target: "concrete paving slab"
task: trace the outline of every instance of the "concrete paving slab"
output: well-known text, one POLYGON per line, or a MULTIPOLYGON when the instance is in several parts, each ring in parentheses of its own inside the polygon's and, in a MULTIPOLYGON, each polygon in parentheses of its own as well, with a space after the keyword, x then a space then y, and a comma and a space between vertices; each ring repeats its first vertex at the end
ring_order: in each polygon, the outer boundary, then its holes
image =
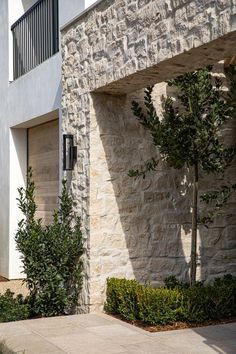
MULTIPOLYGON (((171 349, 167 346, 156 342, 152 342, 148 341, 150 342, 144 342, 136 344, 133 344, 125 346, 127 353, 132 354, 184 354, 177 351, 178 350, 172 351, 169 350, 171 349)), ((190 354, 187 352, 185 352, 185 354, 190 354)))
POLYGON ((35 354, 41 354, 57 352, 59 354, 63 353, 63 352, 60 348, 53 344, 47 341, 40 336, 32 333, 31 334, 23 335, 18 335, 6 340, 5 343, 7 347, 16 352, 19 352, 35 354))
POLYGON ((147 335, 147 332, 145 332, 139 333, 139 332, 135 330, 135 327, 131 328, 128 328, 115 322, 115 324, 105 325, 106 326, 87 327, 88 331, 100 337, 107 338, 107 339, 112 338, 112 342, 118 344, 122 345, 131 344, 135 344, 143 342, 150 340, 147 335))
POLYGON ((105 353, 116 354, 123 353, 126 349, 121 346, 114 343, 109 339, 107 340, 90 333, 83 334, 77 333, 78 334, 64 335, 59 337, 49 338, 50 342, 62 349, 67 353, 76 353, 87 354, 101 354, 105 353))
POLYGON ((31 331, 23 326, 18 322, 12 322, 10 323, 0 323, 0 340, 2 340, 10 338, 17 335, 24 335, 31 334, 31 331))
POLYGON ((70 316, 70 321, 77 325, 87 328, 88 327, 93 327, 97 326, 108 325, 113 324, 114 320, 114 318, 110 316, 108 316, 101 314, 80 314, 82 315, 78 315, 70 316))
POLYGON ((88 314, 82 315, 66 316, 31 320, 0 324, 0 340, 4 340, 10 349, 18 353, 31 354, 113 354, 204 354, 236 354, 236 323, 165 332, 151 333, 109 316, 105 314, 88 314))

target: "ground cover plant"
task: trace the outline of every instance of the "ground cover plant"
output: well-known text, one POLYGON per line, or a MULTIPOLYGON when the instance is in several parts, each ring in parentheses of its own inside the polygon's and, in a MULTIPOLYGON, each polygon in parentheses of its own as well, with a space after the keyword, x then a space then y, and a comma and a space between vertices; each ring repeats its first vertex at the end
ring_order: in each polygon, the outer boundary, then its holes
POLYGON ((74 215, 72 205, 72 200, 67 190, 66 181, 63 181, 58 212, 54 212, 52 224, 44 226, 41 219, 36 219, 35 214, 37 208, 34 195, 35 187, 32 177, 32 172, 30 168, 28 175, 27 188, 19 188, 19 196, 18 203, 24 217, 18 224, 18 229, 16 235, 16 242, 17 248, 20 252, 23 265, 23 270, 26 276, 25 282, 29 290, 29 295, 26 300, 28 305, 30 316, 52 316, 75 313, 75 309, 78 304, 78 300, 82 285, 82 261, 83 247, 80 218, 74 215))
POLYGON ((8 289, 4 294, 0 295, 0 322, 7 322, 21 320, 27 319, 29 316, 29 307, 26 300, 25 299, 24 300, 22 295, 13 296, 15 294, 8 289))
POLYGON ((179 321, 198 324, 208 320, 217 320, 223 318, 229 318, 236 315, 236 277, 227 275, 222 278, 217 279, 211 284, 206 284, 198 282, 190 288, 189 284, 178 282, 173 276, 167 279, 165 285, 159 288, 154 288, 150 285, 144 285, 140 284, 135 280, 131 280, 111 278, 107 280, 107 295, 105 307, 105 311, 110 314, 119 315, 122 319, 130 321, 141 321, 142 323, 154 326, 172 324, 179 321))
POLYGON ((217 173, 222 176, 233 160, 236 152, 235 146, 227 146, 222 138, 222 130, 230 120, 235 119, 236 109, 236 71, 235 67, 230 67, 227 74, 229 79, 229 91, 223 89, 223 82, 219 77, 212 74, 212 66, 188 73, 169 81, 167 85, 175 87, 177 97, 166 97, 163 101, 163 117, 158 116, 152 97, 153 87, 148 87, 144 93, 144 103, 145 109, 136 101, 132 101, 132 110, 139 123, 150 133, 154 145, 157 149, 160 158, 153 157, 145 165, 138 169, 129 170, 130 177, 145 176, 147 172, 157 170, 160 161, 164 162, 168 167, 176 169, 187 168, 192 174, 191 184, 193 191, 192 204, 188 206, 192 216, 192 221, 190 280, 191 286, 196 282, 197 244, 197 229, 199 224, 206 225, 213 221, 218 212, 228 201, 232 192, 236 190, 236 183, 225 184, 216 189, 206 192, 199 198, 198 184, 200 176, 211 174, 216 178, 217 173), (206 215, 199 215, 199 203, 200 199, 208 205, 208 211, 206 215))

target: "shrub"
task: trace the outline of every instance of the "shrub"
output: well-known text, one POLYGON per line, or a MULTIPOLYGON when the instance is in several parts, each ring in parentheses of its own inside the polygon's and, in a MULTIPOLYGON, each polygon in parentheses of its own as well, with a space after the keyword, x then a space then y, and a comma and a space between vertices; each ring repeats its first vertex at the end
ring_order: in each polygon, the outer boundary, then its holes
POLYGON ((187 284, 180 283, 175 278, 167 279, 166 286, 159 288, 153 288, 149 285, 142 285, 134 280, 118 279, 112 278, 107 280, 107 300, 105 306, 106 312, 113 314, 119 314, 123 318, 127 320, 139 320, 151 325, 160 325, 170 324, 177 321, 182 321, 198 323, 213 319, 215 320, 225 317, 236 316, 236 278, 232 276, 228 275, 220 279, 216 279, 212 285, 205 285, 199 281, 192 288, 187 284))
POLYGON ((32 181, 32 173, 30 169, 28 176, 28 181, 26 189, 19 189, 20 196, 18 200, 19 206, 24 215, 24 219, 19 222, 16 237, 17 248, 21 252, 24 272, 26 275, 26 283, 29 290, 28 302, 32 316, 52 316, 73 313, 78 303, 78 299, 82 284, 82 263, 81 258, 83 251, 82 236, 80 228, 80 217, 74 217, 72 206, 72 200, 68 193, 65 180, 63 183, 62 194, 60 198, 60 203, 59 210, 54 213, 53 222, 49 225, 43 226, 42 221, 35 218, 36 206, 34 196, 34 184, 32 181))
POLYGON ((0 322, 8 322, 12 321, 23 320, 29 317, 29 311, 28 306, 24 299, 22 295, 18 295, 14 298, 14 293, 12 292, 8 289, 4 294, 0 295, 0 322))

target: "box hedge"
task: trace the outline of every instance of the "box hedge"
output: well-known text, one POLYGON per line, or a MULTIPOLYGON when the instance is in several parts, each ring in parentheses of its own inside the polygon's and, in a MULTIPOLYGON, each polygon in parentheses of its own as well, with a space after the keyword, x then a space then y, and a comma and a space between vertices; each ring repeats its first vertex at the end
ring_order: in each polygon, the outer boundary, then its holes
POLYGON ((214 284, 206 285, 200 282, 192 287, 177 281, 172 276, 167 280, 165 286, 158 288, 154 288, 149 285, 140 285, 136 280, 131 280, 111 278, 107 280, 107 298, 105 306, 105 311, 111 314, 117 314, 129 321, 140 320, 145 323, 151 325, 161 325, 170 324, 179 321, 199 323, 208 320, 215 320, 232 316, 236 316, 236 277, 229 275, 214 280, 214 284))

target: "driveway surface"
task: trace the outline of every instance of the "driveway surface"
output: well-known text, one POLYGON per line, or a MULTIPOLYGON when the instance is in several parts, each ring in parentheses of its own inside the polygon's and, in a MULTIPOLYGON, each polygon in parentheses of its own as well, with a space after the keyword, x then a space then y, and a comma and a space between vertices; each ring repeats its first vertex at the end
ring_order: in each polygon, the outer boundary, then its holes
POLYGON ((103 314, 86 314, 84 315, 79 315, 39 319, 7 323, 0 324, 0 341, 4 340, 6 345, 15 352, 25 354, 58 354, 62 353, 79 354, 147 354, 211 354, 215 353, 222 354, 236 354, 236 323, 197 328, 155 333, 150 333, 103 314))

